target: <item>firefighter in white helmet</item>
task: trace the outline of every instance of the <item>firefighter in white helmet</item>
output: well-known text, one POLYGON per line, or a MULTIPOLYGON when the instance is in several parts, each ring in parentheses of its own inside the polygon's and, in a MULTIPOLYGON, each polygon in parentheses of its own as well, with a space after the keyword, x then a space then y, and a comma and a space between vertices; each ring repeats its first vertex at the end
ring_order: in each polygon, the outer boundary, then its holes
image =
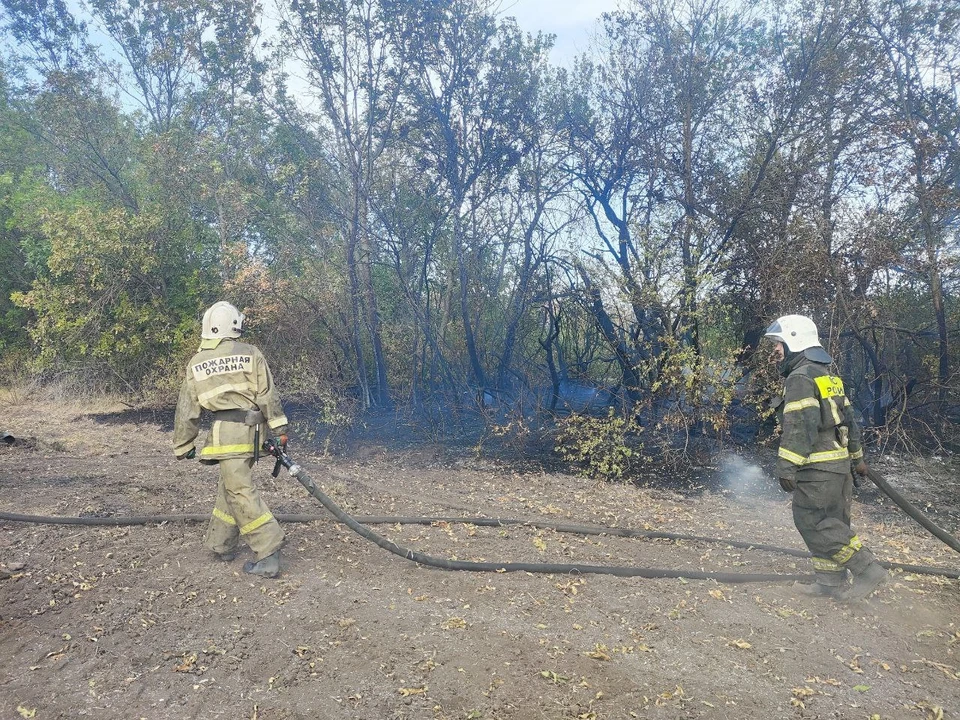
POLYGON ((252 476, 260 440, 270 434, 278 445, 285 444, 286 418, 266 359, 256 347, 240 341, 244 317, 231 303, 220 301, 211 306, 203 315, 200 348, 188 363, 177 406, 174 430, 174 451, 178 459, 195 458, 201 408, 212 413, 213 423, 207 442, 200 452, 201 463, 219 465, 218 492, 204 543, 222 560, 232 561, 242 538, 253 551, 257 561, 244 563, 244 572, 274 578, 280 571, 280 550, 284 538, 281 528, 254 486, 252 476))
POLYGON ((803 315, 787 315, 779 318, 766 329, 765 336, 775 342, 774 356, 785 379, 784 395, 778 409, 782 432, 778 453, 777 476, 783 490, 793 493, 792 509, 795 524, 811 553, 816 582, 808 586, 798 586, 804 593, 853 600, 868 597, 887 577, 887 573, 851 529, 853 479, 851 471, 866 476, 868 468, 863 458, 860 428, 854 417, 852 404, 845 394, 842 380, 830 373, 831 357, 821 345, 815 323, 803 315), (846 588, 846 571, 852 574, 852 585, 846 588))

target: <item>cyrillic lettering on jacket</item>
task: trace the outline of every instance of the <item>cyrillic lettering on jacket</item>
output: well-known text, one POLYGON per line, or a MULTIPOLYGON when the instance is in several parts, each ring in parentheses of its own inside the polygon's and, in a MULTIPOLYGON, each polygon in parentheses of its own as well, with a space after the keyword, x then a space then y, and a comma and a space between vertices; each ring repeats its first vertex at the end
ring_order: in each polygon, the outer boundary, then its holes
POLYGON ((192 370, 195 380, 200 381, 218 375, 233 373, 252 373, 252 355, 231 355, 211 358, 192 365, 192 370))

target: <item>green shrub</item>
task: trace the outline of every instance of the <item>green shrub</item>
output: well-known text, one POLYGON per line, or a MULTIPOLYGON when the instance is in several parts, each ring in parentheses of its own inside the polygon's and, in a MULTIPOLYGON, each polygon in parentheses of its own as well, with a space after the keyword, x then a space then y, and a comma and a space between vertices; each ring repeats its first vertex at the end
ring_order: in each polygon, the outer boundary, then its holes
POLYGON ((611 408, 606 417, 595 417, 587 415, 573 414, 558 422, 558 431, 555 441, 555 451, 563 458, 578 465, 583 476, 601 480, 623 480, 629 478, 643 457, 643 446, 638 438, 643 429, 635 420, 622 417, 611 408))

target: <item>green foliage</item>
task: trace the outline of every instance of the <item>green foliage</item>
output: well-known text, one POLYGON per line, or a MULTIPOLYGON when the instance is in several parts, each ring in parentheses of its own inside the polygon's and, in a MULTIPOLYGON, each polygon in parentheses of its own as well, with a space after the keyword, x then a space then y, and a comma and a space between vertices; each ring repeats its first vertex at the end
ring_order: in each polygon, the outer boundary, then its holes
MULTIPOLYGON (((606 16, 597 49, 568 73, 547 66, 548 38, 521 33, 514 22, 477 1, 294 3, 281 23, 283 39, 260 37, 261 8, 254 0, 196 3, 114 0, 77 3, 0 0, 7 49, 0 71, 0 368, 31 364, 46 375, 65 372, 162 398, 174 393, 197 338, 200 312, 213 301, 228 298, 247 312, 249 338, 263 348, 282 387, 323 406, 318 436, 346 422, 350 396, 370 402, 405 399, 460 423, 460 402, 467 387, 487 386, 536 399, 557 378, 620 390, 632 407, 604 418, 575 416, 562 421, 557 451, 593 477, 625 479, 655 446, 667 462, 687 462, 698 438, 724 439, 736 403, 762 409, 780 380, 759 362, 745 388, 739 375, 763 326, 783 311, 814 315, 855 395, 896 400, 896 411, 875 402, 877 425, 912 412, 939 435, 956 418, 958 285, 955 239, 958 105, 956 97, 957 11, 953 4, 922 0, 914 4, 787 1, 761 19, 753 3, 646 3, 606 16), (290 59, 307 70, 294 95, 282 74, 290 59)), ((522 448, 531 430, 519 419, 497 436, 522 448)))
POLYGON ((558 430, 555 440, 555 451, 564 459, 579 465, 581 473, 586 477, 609 481, 629 479, 643 457, 643 444, 638 439, 644 429, 632 418, 625 418, 619 415, 611 408, 605 418, 581 414, 573 414, 558 422, 558 430))
POLYGON ((729 350, 712 359, 675 338, 669 338, 665 340, 666 350, 659 365, 656 377, 651 386, 650 403, 668 408, 656 428, 671 431, 680 431, 686 434, 691 427, 698 426, 707 432, 723 435, 729 428, 728 410, 734 398, 740 372, 734 360, 734 352, 729 350))
POLYGON ((133 215, 122 209, 103 210, 83 204, 77 208, 49 209, 41 214, 40 227, 50 247, 46 273, 36 279, 30 290, 13 294, 14 302, 34 317, 29 331, 38 351, 34 361, 36 370, 46 373, 71 368, 89 377, 102 376, 112 378, 126 389, 138 389, 143 379, 178 353, 189 340, 177 309, 196 305, 197 301, 191 268, 179 265, 175 258, 183 255, 176 238, 168 235, 168 224, 160 212, 143 212, 133 215))

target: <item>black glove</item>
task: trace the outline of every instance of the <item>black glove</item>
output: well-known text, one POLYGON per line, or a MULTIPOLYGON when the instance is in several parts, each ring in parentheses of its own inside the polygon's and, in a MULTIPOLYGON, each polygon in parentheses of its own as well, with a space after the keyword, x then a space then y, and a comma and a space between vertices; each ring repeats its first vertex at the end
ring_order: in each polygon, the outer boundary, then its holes
POLYGON ((796 481, 792 478, 780 477, 779 480, 780 485, 783 491, 790 493, 796 489, 796 481))

